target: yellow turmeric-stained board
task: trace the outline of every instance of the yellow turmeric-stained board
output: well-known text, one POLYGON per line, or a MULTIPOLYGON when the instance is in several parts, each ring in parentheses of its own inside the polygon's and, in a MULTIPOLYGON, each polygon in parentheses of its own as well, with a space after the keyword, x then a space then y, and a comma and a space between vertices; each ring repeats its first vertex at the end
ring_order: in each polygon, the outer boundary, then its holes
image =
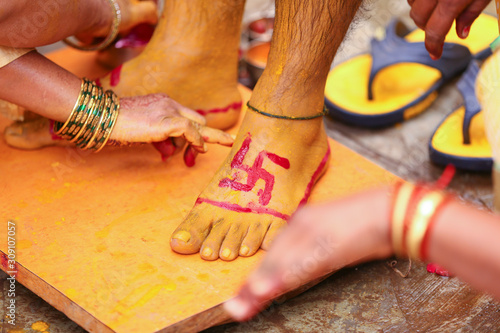
MULTIPOLYGON (((11 271, 6 262, 8 221, 15 222, 17 280, 26 286, 87 330, 94 332, 126 332, 193 331, 216 325, 228 319, 220 305, 231 297, 264 253, 260 252, 252 258, 239 258, 232 262, 205 262, 197 255, 186 256, 173 253, 169 246, 169 236, 185 216, 228 152, 230 148, 211 146, 208 154, 199 156, 195 168, 185 168, 180 155, 163 164, 158 153, 149 145, 125 148, 107 148, 98 154, 91 154, 71 148, 52 147, 37 151, 22 151, 13 149, 0 142, 0 236, 1 263, 3 271, 11 271)), ((311 201, 316 202, 340 197, 364 189, 392 182, 396 177, 336 142, 330 141, 333 157, 328 170, 314 189, 311 201)), ((93 60, 92 55, 81 55, 71 50, 72 57, 64 63, 69 67, 82 64, 77 59, 93 60)), ((81 75, 85 75, 85 68, 71 68, 81 75)), ((0 132, 9 122, 3 118, 0 122, 0 132)), ((250 92, 242 88, 243 98, 248 99, 250 92)), ((95 74, 99 69, 94 66, 92 70, 95 74)), ((60 52, 57 58, 64 62, 60 52)))

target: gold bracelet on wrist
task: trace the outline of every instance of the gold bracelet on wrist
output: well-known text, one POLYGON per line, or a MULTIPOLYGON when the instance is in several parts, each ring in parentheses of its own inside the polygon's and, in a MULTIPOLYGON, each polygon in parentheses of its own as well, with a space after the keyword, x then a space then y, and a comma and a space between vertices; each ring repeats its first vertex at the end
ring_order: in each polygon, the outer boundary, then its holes
POLYGON ((68 119, 65 123, 55 122, 54 127, 57 131, 56 133, 64 139, 74 142, 79 148, 93 150, 97 152, 101 150, 107 143, 115 126, 119 111, 119 99, 113 91, 107 90, 106 92, 94 82, 84 79, 82 81, 81 90, 76 103, 68 119))
POLYGON ((111 109, 113 110, 112 113, 109 125, 108 126, 105 130, 104 140, 101 146, 99 147, 95 147, 96 151, 96 153, 100 151, 106 144, 107 143, 116 124, 119 113, 120 106, 119 102, 119 98, 113 92, 109 91, 112 99, 112 104, 113 102, 111 109))
POLYGON ((88 149, 92 147, 95 139, 100 132, 99 130, 98 130, 102 123, 106 115, 106 107, 105 107, 107 100, 105 94, 102 98, 99 108, 100 109, 99 118, 96 122, 91 136, 88 142, 85 146, 81 147, 83 149, 88 149))
POLYGON ((432 191, 423 197, 418 204, 410 226, 407 233, 407 251, 410 258, 420 259, 421 246, 425 234, 430 222, 438 207, 445 198, 444 192, 432 191))
POLYGON ((426 260, 428 236, 432 227, 432 223, 440 210, 448 201, 452 196, 431 186, 421 185, 414 185, 410 183, 404 183, 399 186, 395 190, 391 224, 391 237, 394 251, 396 255, 402 257, 406 256, 412 259, 421 260, 426 260))
POLYGON ((72 142, 76 142, 80 136, 84 134, 86 130, 87 125, 92 118, 92 112, 97 96, 100 87, 96 85, 94 85, 94 87, 90 96, 89 100, 85 106, 82 118, 78 125, 73 132, 73 138, 68 141, 72 142))
POLYGON ((84 78, 85 79, 82 79, 80 91, 79 95, 71 113, 67 120, 64 124, 57 121, 54 127, 54 133, 57 135, 62 136, 67 130, 70 125, 75 119, 77 115, 77 112, 76 112, 79 107, 82 100, 85 96, 85 92, 86 92, 89 86, 90 82, 84 78))
POLYGON ((85 147, 88 141, 93 134, 96 128, 97 122, 99 119, 102 112, 102 102, 104 98, 103 88, 99 87, 98 88, 94 101, 90 110, 89 111, 89 118, 87 123, 80 138, 75 142, 77 146, 81 148, 85 147))
POLYGON ((391 237, 394 251, 396 255, 400 256, 404 255, 403 243, 404 237, 404 222, 410 199, 415 188, 413 184, 405 182, 399 188, 395 195, 394 205, 392 215, 392 233, 391 237))
POLYGON ((77 43, 73 42, 67 38, 62 40, 64 43, 74 48, 84 51, 95 51, 102 50, 109 46, 113 42, 117 36, 119 32, 119 28, 121 24, 122 19, 121 10, 116 0, 108 0, 108 1, 112 8, 113 12, 113 20, 110 33, 102 42, 96 45, 84 45, 81 43, 77 43))

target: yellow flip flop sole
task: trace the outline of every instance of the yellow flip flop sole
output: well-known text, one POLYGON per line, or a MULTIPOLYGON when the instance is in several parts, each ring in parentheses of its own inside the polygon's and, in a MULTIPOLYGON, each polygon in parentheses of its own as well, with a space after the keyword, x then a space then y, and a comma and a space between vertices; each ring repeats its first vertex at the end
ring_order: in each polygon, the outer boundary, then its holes
MULTIPOLYGON (((427 109, 438 96, 437 90, 444 84, 440 70, 421 63, 414 63, 405 62, 393 64, 384 68, 376 75, 372 85, 373 99, 368 99, 369 79, 372 67, 373 58, 372 54, 362 54, 346 61, 333 68, 328 77, 325 92, 325 100, 332 116, 339 119, 358 126, 369 127, 389 126, 415 116, 427 109)), ((457 37, 453 27, 446 39, 446 43, 455 43, 467 47, 474 56, 481 57, 489 53, 489 44, 497 37, 498 25, 495 17, 483 13, 475 22, 468 38, 464 40, 457 37)), ((410 43, 424 42, 425 34, 420 28, 405 35, 404 40, 410 43)), ((464 67, 457 72, 464 71, 467 61, 464 67)))

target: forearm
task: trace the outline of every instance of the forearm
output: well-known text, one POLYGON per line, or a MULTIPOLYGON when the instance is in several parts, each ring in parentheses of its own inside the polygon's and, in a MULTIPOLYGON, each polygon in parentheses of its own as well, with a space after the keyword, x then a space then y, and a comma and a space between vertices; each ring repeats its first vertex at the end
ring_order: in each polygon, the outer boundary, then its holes
POLYGON ((0 13, 0 45, 14 47, 36 47, 52 43, 78 33, 101 30, 112 25, 112 11, 107 0, 87 0, 83 1, 71 0, 22 0, 14 1, 0 0, 0 5, 2 9, 0 13))
POLYGON ((474 287, 487 292, 500 299, 500 219, 495 216, 455 201, 443 209, 442 213, 437 216, 434 227, 431 231, 429 243, 429 252, 430 260, 443 266, 474 287))
POLYGON ((4 67, 0 68, 0 99, 19 105, 34 112, 54 120, 63 122, 67 120, 74 106, 80 91, 81 83, 80 79, 52 62, 36 52, 36 50, 21 57, 4 67))

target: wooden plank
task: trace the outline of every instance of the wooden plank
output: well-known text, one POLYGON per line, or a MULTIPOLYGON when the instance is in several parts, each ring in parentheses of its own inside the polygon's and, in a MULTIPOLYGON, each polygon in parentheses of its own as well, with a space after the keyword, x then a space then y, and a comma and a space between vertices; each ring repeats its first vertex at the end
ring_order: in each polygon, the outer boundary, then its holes
MULTIPOLYGON (((173 253, 168 244, 171 233, 191 208, 197 196, 207 183, 229 151, 226 147, 211 147, 209 154, 199 156, 196 166, 189 169, 184 166, 180 154, 167 163, 161 162, 158 153, 149 145, 126 148, 106 148, 101 154, 90 154, 70 148, 51 148, 29 152, 12 149, 1 142, 0 153, 4 162, 0 166, 1 184, 0 219, 4 226, 8 220, 16 221, 18 280, 87 330, 94 332, 142 332, 195 331, 221 323, 228 319, 220 305, 231 297, 262 256, 262 251, 250 258, 239 258, 233 262, 205 262, 197 255, 186 256, 173 253)), ((315 188, 311 200, 316 202, 330 199, 393 181, 393 175, 336 142, 330 141, 333 157, 328 171, 315 188)), ((92 55, 72 51, 70 58, 63 51, 55 57, 80 75, 90 75, 84 71, 105 71, 87 63, 93 60, 92 55)), ((0 237, 0 250, 3 254, 2 269, 8 271, 6 266, 7 238, 0 237)), ((250 91, 241 89, 245 99, 249 99, 250 91)), ((0 131, 8 122, 1 120, 0 131)))

